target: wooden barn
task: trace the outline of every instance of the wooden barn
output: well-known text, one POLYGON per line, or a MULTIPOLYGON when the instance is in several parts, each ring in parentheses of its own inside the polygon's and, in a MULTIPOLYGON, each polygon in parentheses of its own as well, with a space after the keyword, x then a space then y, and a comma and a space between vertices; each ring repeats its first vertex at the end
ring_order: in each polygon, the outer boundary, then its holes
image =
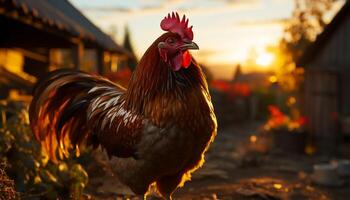
POLYGON ((326 152, 334 152, 336 148, 337 143, 345 134, 349 134, 350 104, 350 2, 348 1, 321 34, 317 38, 299 61, 298 66, 305 68, 305 112, 308 117, 310 122, 309 127, 311 132, 316 140, 319 150, 326 152))
POLYGON ((23 94, 30 93, 32 84, 47 72, 51 70, 64 67, 69 68, 74 68, 94 73, 105 73, 116 67, 118 60, 124 59, 129 56, 128 51, 116 44, 112 39, 89 20, 67 0, 0 0, 0 98, 7 98, 10 94, 12 90, 23 94))

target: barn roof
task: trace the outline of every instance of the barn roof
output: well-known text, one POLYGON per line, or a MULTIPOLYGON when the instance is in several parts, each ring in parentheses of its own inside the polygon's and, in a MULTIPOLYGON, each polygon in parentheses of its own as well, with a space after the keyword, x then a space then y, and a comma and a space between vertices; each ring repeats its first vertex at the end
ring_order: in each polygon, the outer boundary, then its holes
POLYGON ((68 33, 71 37, 77 37, 83 39, 83 41, 88 42, 94 44, 98 47, 111 51, 120 53, 124 53, 128 52, 114 42, 110 37, 103 32, 87 18, 67 0, 0 0, 0 5, 3 4, 9 11, 14 10, 18 11, 21 15, 28 16, 28 18, 38 21, 44 25, 59 31, 68 33))
POLYGON ((318 35, 316 39, 306 50, 303 55, 297 62, 297 66, 301 66, 305 67, 309 62, 313 60, 313 59, 317 54, 324 46, 329 39, 334 33, 337 29, 345 20, 350 14, 350 1, 346 1, 344 5, 340 10, 335 16, 331 22, 327 25, 322 33, 318 35))

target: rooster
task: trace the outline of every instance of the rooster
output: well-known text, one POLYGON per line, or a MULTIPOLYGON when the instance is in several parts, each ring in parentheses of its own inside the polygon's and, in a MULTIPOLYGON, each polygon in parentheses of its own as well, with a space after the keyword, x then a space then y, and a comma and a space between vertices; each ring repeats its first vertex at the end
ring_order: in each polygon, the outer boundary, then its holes
POLYGON ((29 110, 31 126, 36 138, 41 144, 44 150, 53 162, 66 157, 74 149, 79 153, 79 147, 83 145, 92 146, 96 148, 100 146, 105 149, 108 155, 116 159, 116 169, 119 179, 136 194, 145 198, 150 186, 154 184, 161 196, 165 199, 170 199, 174 191, 190 178, 191 174, 204 163, 204 154, 216 135, 217 124, 206 80, 201 69, 188 50, 200 49, 193 41, 192 26, 188 28, 188 19, 184 16, 180 19, 179 14, 174 12, 165 17, 161 22, 160 27, 166 32, 156 39, 144 54, 133 74, 127 89, 120 86, 102 77, 68 69, 53 71, 37 83, 29 110))

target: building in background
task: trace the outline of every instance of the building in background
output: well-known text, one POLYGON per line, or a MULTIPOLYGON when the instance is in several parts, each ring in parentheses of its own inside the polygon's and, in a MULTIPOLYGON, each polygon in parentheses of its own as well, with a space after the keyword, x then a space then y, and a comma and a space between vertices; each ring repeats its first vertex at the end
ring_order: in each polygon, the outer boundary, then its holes
POLYGON ((341 133, 350 135, 350 3, 348 0, 344 6, 334 18, 332 22, 325 28, 324 32, 319 35, 316 40, 305 53, 298 63, 298 66, 304 67, 306 72, 305 91, 305 113, 309 118, 310 131, 315 137, 320 150, 327 152, 335 151, 337 140, 342 137, 341 133))
POLYGON ((37 79, 43 76, 47 72, 59 68, 73 68, 94 73, 98 73, 102 74, 117 69, 118 61, 127 59, 130 55, 127 50, 115 43, 109 36, 104 33, 78 10, 67 0, 0 0, 0 98, 7 98, 11 93, 22 94, 29 94, 33 85, 37 79))

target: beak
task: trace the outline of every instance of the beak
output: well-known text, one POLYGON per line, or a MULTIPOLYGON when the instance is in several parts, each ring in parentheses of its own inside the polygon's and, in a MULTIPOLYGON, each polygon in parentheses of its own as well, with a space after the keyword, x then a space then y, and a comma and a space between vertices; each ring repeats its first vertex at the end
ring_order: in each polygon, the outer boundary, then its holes
POLYGON ((180 47, 181 50, 199 50, 199 46, 194 42, 189 42, 191 43, 186 43, 181 46, 180 47))

